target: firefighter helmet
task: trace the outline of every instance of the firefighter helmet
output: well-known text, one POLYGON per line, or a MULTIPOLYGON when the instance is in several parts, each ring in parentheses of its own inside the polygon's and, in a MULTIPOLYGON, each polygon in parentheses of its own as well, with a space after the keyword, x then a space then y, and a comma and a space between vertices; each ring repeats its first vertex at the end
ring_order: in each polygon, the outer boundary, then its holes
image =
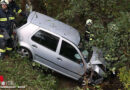
POLYGON ((0 4, 7 4, 8 6, 9 2, 8 0, 1 0, 1 3, 0 4))
POLYGON ((94 24, 93 23, 91 19, 87 19, 89 20, 86 20, 86 25, 90 26, 90 25, 94 24))

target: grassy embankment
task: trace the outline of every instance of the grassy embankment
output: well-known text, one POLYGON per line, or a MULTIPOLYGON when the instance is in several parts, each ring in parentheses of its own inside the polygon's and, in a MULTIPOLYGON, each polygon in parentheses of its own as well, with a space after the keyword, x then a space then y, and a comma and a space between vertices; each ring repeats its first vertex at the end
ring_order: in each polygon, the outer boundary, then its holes
POLYGON ((26 86, 26 90, 38 90, 42 88, 42 90, 49 90, 53 88, 54 90, 56 87, 56 81, 55 77, 50 74, 48 74, 44 73, 46 69, 45 68, 43 72, 43 69, 37 70, 39 69, 34 69, 36 68, 36 64, 33 62, 28 61, 27 59, 23 59, 17 54, 13 53, 10 58, 5 58, 4 60, 0 60, 0 75, 4 76, 4 80, 5 82, 10 81, 14 82, 13 83, 13 86, 26 86))

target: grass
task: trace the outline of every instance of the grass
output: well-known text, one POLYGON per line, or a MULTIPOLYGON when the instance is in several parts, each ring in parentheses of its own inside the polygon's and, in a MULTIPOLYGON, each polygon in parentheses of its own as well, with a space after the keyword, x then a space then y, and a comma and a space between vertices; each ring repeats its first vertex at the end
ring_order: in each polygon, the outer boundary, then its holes
POLYGON ((13 81, 15 83, 12 85, 17 86, 26 86, 26 90, 55 90, 56 88, 56 81, 55 77, 49 74, 46 74, 41 71, 43 70, 39 71, 38 69, 35 69, 33 68, 34 62, 32 66, 32 62, 31 62, 26 59, 22 59, 18 54, 14 53, 11 55, 12 56, 3 60, 0 60, 0 75, 4 76, 4 80, 5 82, 9 81, 13 81))

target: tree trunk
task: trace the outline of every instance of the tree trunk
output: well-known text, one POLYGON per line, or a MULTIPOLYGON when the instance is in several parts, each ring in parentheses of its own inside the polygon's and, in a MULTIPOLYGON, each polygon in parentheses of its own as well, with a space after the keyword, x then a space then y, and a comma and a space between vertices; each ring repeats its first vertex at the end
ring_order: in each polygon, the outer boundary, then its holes
POLYGON ((21 7, 22 11, 25 11, 26 4, 26 0, 21 0, 21 7))

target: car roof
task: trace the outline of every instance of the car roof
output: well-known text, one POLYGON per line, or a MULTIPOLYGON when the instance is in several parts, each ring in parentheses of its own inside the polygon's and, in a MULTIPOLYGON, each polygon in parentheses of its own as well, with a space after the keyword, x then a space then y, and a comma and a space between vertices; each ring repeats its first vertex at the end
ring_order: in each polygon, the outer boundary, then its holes
POLYGON ((78 45, 80 41, 80 35, 78 31, 74 28, 62 22, 48 16, 34 11, 31 13, 30 14, 27 21, 30 23, 34 24, 40 27, 52 32, 57 34, 67 39, 72 42, 78 46, 78 45))

